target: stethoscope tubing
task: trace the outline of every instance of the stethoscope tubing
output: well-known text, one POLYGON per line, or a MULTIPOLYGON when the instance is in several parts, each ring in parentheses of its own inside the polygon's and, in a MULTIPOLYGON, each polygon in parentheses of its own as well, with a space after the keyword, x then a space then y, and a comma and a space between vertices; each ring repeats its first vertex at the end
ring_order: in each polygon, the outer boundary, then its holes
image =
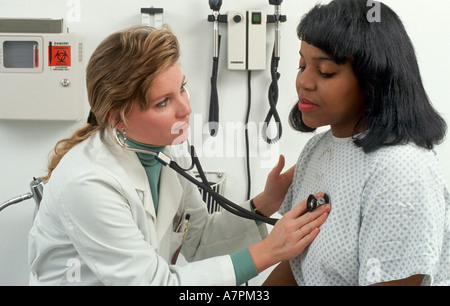
MULTIPOLYGON (((209 193, 212 198, 223 208, 228 211, 240 217, 252 220, 260 221, 274 226, 278 219, 271 218, 259 215, 244 208, 234 203, 228 199, 214 191, 209 185, 207 181, 200 182, 196 179, 183 170, 176 162, 172 161, 170 162, 169 167, 198 187, 209 193)), ((198 158, 193 156, 193 159, 195 163, 200 176, 203 171, 199 165, 198 158)))
POLYGON ((180 175, 198 187, 209 193, 212 198, 224 209, 237 216, 247 219, 263 222, 274 226, 278 219, 271 218, 259 215, 238 205, 216 192, 210 187, 195 151, 194 147, 190 144, 191 165, 188 169, 184 169, 169 157, 161 152, 157 153, 149 150, 138 149, 130 147, 121 141, 118 130, 118 124, 113 127, 112 135, 117 144, 124 149, 136 152, 155 156, 156 160, 165 166, 168 166, 180 175), (193 169, 194 164, 203 182, 200 182, 195 178, 188 174, 188 171, 193 169))

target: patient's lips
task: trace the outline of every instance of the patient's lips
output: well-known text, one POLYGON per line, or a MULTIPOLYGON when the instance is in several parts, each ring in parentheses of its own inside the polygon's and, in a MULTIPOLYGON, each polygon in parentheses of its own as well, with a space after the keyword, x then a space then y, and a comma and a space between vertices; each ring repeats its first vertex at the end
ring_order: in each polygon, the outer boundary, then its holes
POLYGON ((305 98, 301 97, 299 100, 298 107, 300 111, 304 112, 313 111, 319 107, 318 105, 311 101, 305 98))

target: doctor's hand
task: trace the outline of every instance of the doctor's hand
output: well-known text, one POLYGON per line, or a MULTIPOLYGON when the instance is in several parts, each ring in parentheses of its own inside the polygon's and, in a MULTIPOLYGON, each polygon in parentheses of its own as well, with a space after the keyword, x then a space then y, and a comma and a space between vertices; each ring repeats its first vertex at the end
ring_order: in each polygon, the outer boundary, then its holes
POLYGON ((293 179, 295 169, 295 165, 285 172, 281 174, 281 172, 285 165, 285 159, 283 155, 280 155, 279 160, 277 165, 272 169, 267 178, 265 187, 263 192, 256 196, 253 200, 255 206, 259 212, 268 217, 278 211, 291 184, 293 179))
MULTIPOLYGON (((319 228, 326 220, 331 209, 330 204, 322 205, 312 212, 307 212, 306 203, 306 199, 299 204, 286 214, 277 222, 267 238, 249 247, 250 253, 255 264, 256 269, 260 272, 277 263, 294 258, 303 252, 308 245, 316 238, 319 233, 319 228)), ((324 193, 317 193, 316 197, 324 196, 324 193)))

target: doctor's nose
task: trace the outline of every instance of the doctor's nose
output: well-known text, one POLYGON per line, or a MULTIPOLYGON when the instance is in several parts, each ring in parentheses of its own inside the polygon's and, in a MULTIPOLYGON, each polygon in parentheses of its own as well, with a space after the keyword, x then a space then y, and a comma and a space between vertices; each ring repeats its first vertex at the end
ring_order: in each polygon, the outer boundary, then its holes
POLYGON ((177 107, 177 117, 183 117, 188 116, 191 114, 192 110, 190 106, 190 100, 188 91, 185 88, 185 93, 182 93, 179 98, 178 100, 177 107))

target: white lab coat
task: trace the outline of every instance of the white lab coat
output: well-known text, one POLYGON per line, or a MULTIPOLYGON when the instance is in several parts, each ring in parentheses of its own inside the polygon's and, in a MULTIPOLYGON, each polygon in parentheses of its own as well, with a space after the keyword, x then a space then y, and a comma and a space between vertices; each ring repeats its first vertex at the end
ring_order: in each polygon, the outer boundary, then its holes
MULTIPOLYGON (((236 281, 232 262, 229 254, 259 241, 267 235, 266 226, 258 227, 254 221, 246 220, 224 212, 209 215, 196 187, 167 167, 162 167, 158 211, 156 215, 147 176, 135 153, 121 148, 113 142, 107 130, 103 136, 98 132, 68 152, 62 160, 44 189, 44 197, 29 236, 29 262, 31 269, 30 284, 37 285, 235 285, 236 281), (185 240, 183 240, 184 233, 174 233, 174 223, 180 214, 190 214, 190 226, 185 240), (170 265, 173 253, 183 243, 182 254, 190 263, 184 266, 170 265)), ((242 205, 250 210, 248 201, 242 205)), ((186 166, 186 162, 178 160, 179 164, 186 166)), ((165 153, 169 155, 168 148, 165 153)))

